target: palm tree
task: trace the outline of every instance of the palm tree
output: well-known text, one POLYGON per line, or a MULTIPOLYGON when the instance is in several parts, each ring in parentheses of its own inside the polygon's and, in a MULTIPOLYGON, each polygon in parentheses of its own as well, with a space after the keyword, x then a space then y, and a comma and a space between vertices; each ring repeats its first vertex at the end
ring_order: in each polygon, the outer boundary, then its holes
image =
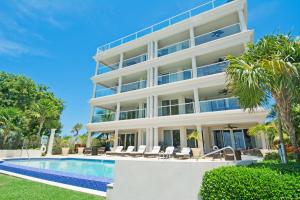
POLYGON ((198 138, 199 140, 200 135, 199 131, 195 130, 193 132, 188 135, 188 140, 194 140, 194 144, 195 148, 199 145, 197 145, 198 138))
MULTIPOLYGON (((283 128, 285 128, 289 135, 294 149, 294 155, 297 162, 300 162, 300 157, 292 116, 292 105, 295 101, 297 96, 297 88, 300 82, 300 78, 298 73, 298 69, 300 60, 300 46, 295 39, 289 36, 281 35, 273 35, 262 38, 257 44, 248 44, 248 51, 238 57, 228 56, 227 58, 231 65, 226 70, 228 82, 228 88, 234 95, 238 96, 241 107, 245 109, 248 108, 252 111, 257 107, 267 105, 271 97, 274 99, 278 120, 282 122, 283 128)), ((280 137, 282 138, 282 133, 280 137)))
POLYGON ((39 125, 37 134, 38 138, 40 137, 41 133, 42 130, 47 119, 48 120, 54 119, 56 118, 60 115, 60 111, 57 105, 51 100, 46 98, 41 98, 43 99, 38 100, 32 107, 30 112, 36 119, 39 125))
POLYGON ((0 130, 3 136, 2 147, 3 149, 5 145, 9 136, 13 131, 17 131, 20 130, 21 120, 21 113, 17 108, 9 107, 7 108, 1 108, 0 111, 0 130))
POLYGON ((73 133, 75 133, 74 136, 78 136, 80 131, 83 127, 84 126, 80 123, 76 123, 73 127, 71 131, 73 133))

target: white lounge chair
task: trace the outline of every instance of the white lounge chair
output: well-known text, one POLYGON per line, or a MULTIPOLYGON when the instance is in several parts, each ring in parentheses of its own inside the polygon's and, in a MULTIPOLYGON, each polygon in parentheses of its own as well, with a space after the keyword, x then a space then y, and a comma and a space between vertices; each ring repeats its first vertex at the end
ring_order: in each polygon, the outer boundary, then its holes
POLYGON ((176 153, 176 157, 179 158, 190 158, 190 154, 191 150, 189 147, 183 147, 180 153, 176 153))
POLYGON ((146 152, 144 153, 144 157, 158 157, 159 155, 159 154, 161 147, 159 146, 154 146, 151 152, 146 152))
POLYGON ((129 153, 130 156, 143 156, 146 150, 146 145, 140 145, 138 149, 138 151, 129 153))
POLYGON ((123 146, 117 146, 115 150, 113 151, 108 151, 107 150, 106 155, 116 155, 122 152, 123 148, 123 146))
POLYGON ((165 152, 161 154, 162 157, 168 159, 166 158, 170 158, 173 154, 175 148, 172 146, 168 146, 165 151, 165 152))
POLYGON ((133 153, 133 151, 135 147, 133 146, 128 146, 126 151, 125 152, 121 152, 116 155, 123 155, 121 156, 129 155, 132 151, 133 153))

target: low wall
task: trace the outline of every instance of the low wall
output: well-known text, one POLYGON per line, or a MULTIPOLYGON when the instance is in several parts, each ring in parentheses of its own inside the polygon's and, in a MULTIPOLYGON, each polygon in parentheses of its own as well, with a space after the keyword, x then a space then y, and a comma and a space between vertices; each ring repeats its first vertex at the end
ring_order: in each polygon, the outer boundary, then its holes
POLYGON ((209 170, 222 166, 240 164, 249 164, 249 162, 241 161, 236 163, 227 161, 216 161, 212 162, 202 161, 168 161, 164 160, 160 161, 135 161, 120 160, 116 162, 114 177, 113 189, 107 192, 107 200, 125 200, 123 199, 137 200, 198 200, 198 194, 204 173, 209 170))
POLYGON ((16 150, 0 150, 0 158, 14 158, 16 157, 27 158, 28 154, 27 156, 27 151, 28 151, 29 157, 39 157, 41 156, 41 152, 40 150, 28 149, 30 150, 23 150, 20 149, 16 150))

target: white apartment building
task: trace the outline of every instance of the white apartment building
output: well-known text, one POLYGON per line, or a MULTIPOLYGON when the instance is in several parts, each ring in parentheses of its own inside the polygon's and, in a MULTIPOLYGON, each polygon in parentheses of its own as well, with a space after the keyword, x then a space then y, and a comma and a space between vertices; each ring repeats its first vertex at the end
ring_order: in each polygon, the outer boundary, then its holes
POLYGON ((96 66, 95 75, 91 78, 94 85, 93 96, 90 101, 91 109, 90 123, 86 124, 89 132, 89 142, 92 133, 108 133, 114 136, 114 145, 120 145, 125 146, 146 144, 149 151, 154 145, 182 147, 194 147, 195 143, 187 138, 188 134, 196 130, 201 133, 197 145, 206 153, 212 151, 213 146, 223 147, 229 145, 236 149, 266 148, 266 141, 263 135, 254 137, 249 136, 247 132, 248 128, 258 123, 264 122, 267 112, 262 108, 250 113, 239 108, 238 99, 225 93, 226 85, 226 75, 224 70, 229 64, 224 58, 229 54, 237 56, 246 50, 246 44, 253 40, 253 31, 248 29, 246 0, 211 0, 206 3, 149 27, 98 48, 95 56, 96 66))

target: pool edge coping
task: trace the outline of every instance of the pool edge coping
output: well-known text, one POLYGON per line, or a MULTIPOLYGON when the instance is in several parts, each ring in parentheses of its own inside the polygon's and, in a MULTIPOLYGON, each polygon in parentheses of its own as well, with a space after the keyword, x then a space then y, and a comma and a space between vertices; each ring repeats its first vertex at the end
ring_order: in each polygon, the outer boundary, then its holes
POLYGON ((98 196, 106 197, 106 192, 101 191, 97 190, 90 189, 82 187, 75 186, 67 184, 60 183, 52 181, 44 180, 46 179, 41 179, 16 173, 3 170, 0 169, 0 174, 3 174, 11 176, 28 180, 45 184, 53 186, 71 190, 84 193, 90 194, 98 196))

